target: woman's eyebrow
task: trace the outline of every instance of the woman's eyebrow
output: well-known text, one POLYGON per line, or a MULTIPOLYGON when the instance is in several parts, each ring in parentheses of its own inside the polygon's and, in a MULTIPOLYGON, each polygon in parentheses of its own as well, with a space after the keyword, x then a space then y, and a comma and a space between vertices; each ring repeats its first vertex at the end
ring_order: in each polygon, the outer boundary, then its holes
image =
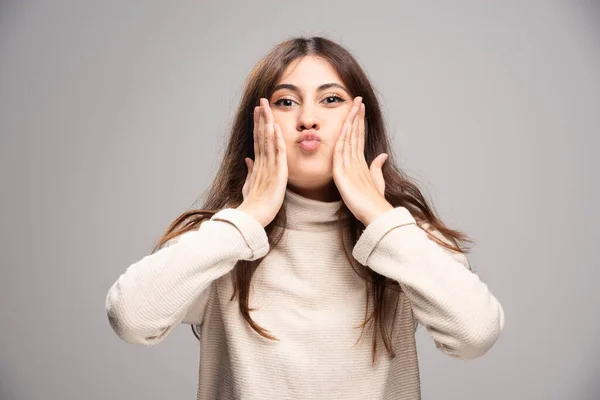
MULTIPOLYGON (((292 91, 297 93, 301 93, 302 91, 300 88, 295 85, 291 84, 279 84, 274 87, 273 92, 274 92, 280 89, 288 89, 292 91)), ((338 88, 343 90, 347 93, 349 93, 349 91, 342 85, 338 83, 328 83, 320 85, 317 89, 317 91, 322 91, 333 87, 338 88)))

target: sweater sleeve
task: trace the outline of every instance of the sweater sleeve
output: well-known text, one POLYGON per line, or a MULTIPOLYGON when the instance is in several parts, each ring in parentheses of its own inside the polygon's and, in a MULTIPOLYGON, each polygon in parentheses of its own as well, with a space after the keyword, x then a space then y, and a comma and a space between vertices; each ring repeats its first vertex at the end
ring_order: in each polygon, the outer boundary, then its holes
POLYGON ((179 323, 201 324, 211 283, 231 271, 238 260, 254 260, 265 256, 269 249, 268 237, 262 225, 251 216, 234 208, 226 208, 214 214, 211 219, 203 221, 198 228, 184 233, 172 239, 155 252, 130 265, 111 286, 106 297, 105 307, 111 327, 120 338, 129 343, 152 345, 161 342, 179 323))
MULTIPOLYGON (((396 207, 380 215, 366 227, 353 249, 353 257, 362 264, 368 266, 376 272, 398 282, 410 301, 413 314, 418 321, 426 327, 438 349, 449 356, 462 359, 469 359, 481 356, 489 350, 497 340, 504 326, 505 318, 502 306, 486 285, 471 269, 465 255, 443 247, 430 238, 417 224, 410 212, 404 207, 396 207)), ((427 222, 423 227, 444 241, 450 243, 441 233, 430 227, 427 222)))

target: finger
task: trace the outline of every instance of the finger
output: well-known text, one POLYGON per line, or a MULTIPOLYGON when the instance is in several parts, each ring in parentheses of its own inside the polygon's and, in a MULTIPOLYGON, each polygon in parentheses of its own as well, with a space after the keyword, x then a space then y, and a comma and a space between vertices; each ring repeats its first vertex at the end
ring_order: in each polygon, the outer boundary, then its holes
POLYGON ((348 117, 348 120, 344 124, 340 135, 339 142, 339 157, 341 165, 345 166, 347 165, 346 161, 347 143, 347 138, 349 131, 351 127, 351 121, 348 117))
POLYGON ((276 159, 278 163, 280 163, 287 160, 287 156, 286 152, 285 141, 284 141, 280 126, 278 124, 274 124, 275 139, 276 147, 276 159))
POLYGON ((261 105, 259 106, 258 113, 257 136, 257 141, 259 153, 261 156, 264 152, 264 148, 263 144, 264 140, 264 108, 262 105, 262 100, 260 101, 261 105))
POLYGON ((275 138, 276 143, 277 147, 276 152, 276 164, 275 177, 281 179, 285 179, 287 184, 288 175, 287 156, 285 141, 282 133, 281 128, 278 124, 274 124, 275 138))
POLYGON ((345 140, 345 134, 348 125, 345 121, 341 129, 340 134, 335 144, 333 161, 334 167, 338 167, 342 165, 343 161, 343 155, 345 140))
POLYGON ((274 128, 273 126, 274 122, 274 118, 270 107, 267 99, 265 99, 265 114, 266 118, 265 125, 266 147, 267 157, 267 162, 269 166, 274 167, 275 165, 275 156, 276 144, 274 138, 274 128))
POLYGON ((344 162, 346 167, 351 167, 352 159, 352 151, 353 153, 352 147, 353 143, 352 138, 354 134, 354 130, 356 129, 356 120, 357 106, 354 104, 350 112, 350 119, 348 127, 346 134, 344 150, 344 162))
POLYGON ((360 116, 360 104, 356 106, 356 111, 353 120, 352 129, 352 133, 350 137, 349 143, 350 147, 350 152, 349 157, 354 160, 357 158, 357 143, 358 131, 360 116))
POLYGON ((259 153, 260 157, 257 161, 259 170, 262 170, 265 162, 266 153, 265 144, 265 116, 264 103, 261 97, 260 102, 260 109, 258 129, 258 139, 259 153))
POLYGON ((347 165, 346 158, 348 135, 351 128, 352 124, 353 107, 351 107, 350 111, 349 111, 343 126, 340 136, 339 140, 341 141, 340 152, 340 160, 345 167, 347 165))
POLYGON ((254 108, 253 121, 253 138, 254 152, 254 156, 255 160, 256 160, 259 153, 258 129, 260 114, 260 107, 258 106, 254 108))
POLYGON ((361 103, 361 107, 359 113, 358 137, 357 138, 357 155, 360 160, 364 160, 364 153, 365 131, 365 123, 366 107, 364 103, 361 103))

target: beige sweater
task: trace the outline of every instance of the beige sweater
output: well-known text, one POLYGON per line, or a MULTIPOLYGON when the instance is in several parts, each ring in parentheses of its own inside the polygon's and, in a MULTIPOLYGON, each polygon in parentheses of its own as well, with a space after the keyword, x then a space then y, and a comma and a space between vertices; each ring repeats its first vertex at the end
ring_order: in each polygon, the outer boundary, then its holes
POLYGON ((338 235, 335 213, 342 201, 328 203, 305 198, 288 190, 286 194, 288 219, 284 239, 270 250, 265 229, 248 214, 233 208, 223 209, 199 227, 174 239, 166 246, 131 265, 110 288, 106 300, 106 309, 112 329, 126 342, 147 345, 157 344, 182 323, 200 325, 200 360, 197 399, 421 399, 419 371, 414 335, 417 322, 426 327, 438 349, 450 356, 463 359, 475 358, 485 354, 497 340, 504 325, 504 312, 499 302, 477 275, 470 270, 466 256, 445 249, 426 236, 406 207, 397 207, 382 214, 367 227, 350 253, 357 261, 379 273, 398 281, 404 290, 397 307, 392 342, 397 357, 389 359, 382 341, 378 346, 377 363, 372 365, 372 330, 367 328, 362 340, 357 343, 365 315, 365 282, 355 272, 344 255, 338 235), (252 279, 250 303, 253 320, 280 340, 274 341, 264 338, 250 328, 239 312, 237 300, 231 301, 232 289, 230 273, 237 260, 253 260, 266 256, 252 279))

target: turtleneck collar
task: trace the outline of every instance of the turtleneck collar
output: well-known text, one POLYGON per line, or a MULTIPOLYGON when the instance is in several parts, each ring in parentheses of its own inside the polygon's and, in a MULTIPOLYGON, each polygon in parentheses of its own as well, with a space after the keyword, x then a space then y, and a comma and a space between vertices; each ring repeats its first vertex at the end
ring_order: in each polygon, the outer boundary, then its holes
MULTIPOLYGON (((288 187, 285 194, 286 210, 286 224, 285 228, 294 230, 315 231, 320 231, 337 229, 338 225, 338 219, 337 212, 343 204, 343 200, 328 202, 307 198, 291 191, 288 187)), ((345 220, 349 215, 347 213, 343 217, 345 220)))

